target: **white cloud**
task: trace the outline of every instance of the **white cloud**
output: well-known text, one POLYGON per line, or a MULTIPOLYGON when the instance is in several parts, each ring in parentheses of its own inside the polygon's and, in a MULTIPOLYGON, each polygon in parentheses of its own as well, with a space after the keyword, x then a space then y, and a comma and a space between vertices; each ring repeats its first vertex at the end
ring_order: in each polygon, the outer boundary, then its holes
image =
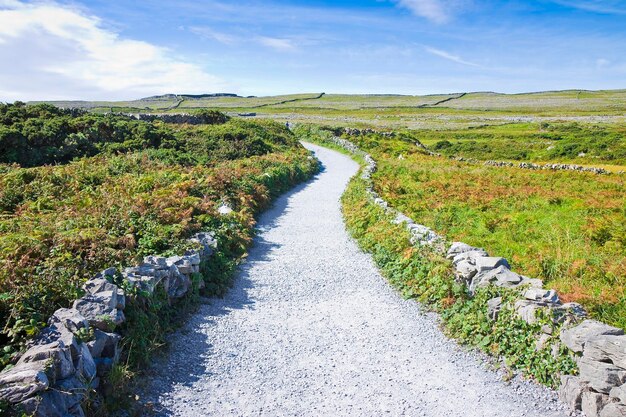
POLYGON ((461 64, 469 66, 480 67, 480 65, 466 60, 458 56, 439 49, 434 48, 426 46, 425 50, 429 53, 448 60, 461 64))
POLYGON ((168 49, 142 41, 121 38, 118 34, 104 28, 102 21, 75 8, 50 2, 29 4, 13 0, 0 0, 0 55, 5 63, 0 68, 0 100, 67 99, 127 99, 147 95, 167 93, 199 93, 232 90, 231 86, 220 79, 207 73, 199 66, 177 57, 168 49))
POLYGON ((293 51, 297 49, 295 43, 291 39, 283 38, 277 38, 261 36, 256 39, 261 45, 274 49, 278 51, 293 51))
POLYGON ((441 0, 397 0, 397 4, 409 10, 416 15, 427 19, 439 24, 447 22, 451 16, 449 12, 441 0))

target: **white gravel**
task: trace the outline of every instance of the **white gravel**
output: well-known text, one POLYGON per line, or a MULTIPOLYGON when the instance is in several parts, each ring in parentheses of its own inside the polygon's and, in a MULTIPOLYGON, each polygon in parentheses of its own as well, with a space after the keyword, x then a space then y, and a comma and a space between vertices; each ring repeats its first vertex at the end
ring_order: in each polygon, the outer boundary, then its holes
POLYGON ((326 169, 313 180, 282 197, 260 219, 258 236, 231 289, 224 299, 213 299, 191 318, 184 329, 172 335, 170 352, 153 367, 142 401, 153 401, 157 415, 170 416, 381 416, 566 416, 567 412, 551 391, 532 383, 516 380, 512 383, 503 382, 500 374, 487 368, 478 355, 466 352, 442 334, 433 315, 423 313, 416 302, 401 299, 378 272, 369 255, 361 252, 345 230, 340 210, 339 199, 349 179, 359 168, 348 156, 309 144, 326 169))

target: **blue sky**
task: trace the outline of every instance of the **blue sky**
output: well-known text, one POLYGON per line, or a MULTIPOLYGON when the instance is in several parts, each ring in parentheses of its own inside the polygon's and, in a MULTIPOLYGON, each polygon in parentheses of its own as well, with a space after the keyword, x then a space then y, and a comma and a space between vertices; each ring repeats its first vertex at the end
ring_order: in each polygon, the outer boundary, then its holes
POLYGON ((304 92, 421 94, 476 91, 520 92, 561 89, 603 89, 626 88, 626 0, 544 0, 527 2, 513 1, 477 0, 262 1, 145 1, 141 3, 113 0, 27 2, 16 0, 0 0, 0 60, 12 64, 0 66, 0 100, 63 99, 129 99, 170 92, 181 93, 235 92, 244 95, 267 95, 304 92))

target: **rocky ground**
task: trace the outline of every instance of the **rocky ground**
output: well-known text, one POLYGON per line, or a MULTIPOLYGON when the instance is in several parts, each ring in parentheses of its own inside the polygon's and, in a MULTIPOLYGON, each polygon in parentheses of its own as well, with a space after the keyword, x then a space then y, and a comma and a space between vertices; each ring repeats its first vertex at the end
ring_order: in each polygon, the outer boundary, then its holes
POLYGON ((466 352, 442 334, 433 315, 423 313, 417 303, 400 298, 379 273, 369 255, 361 252, 345 230, 340 210, 339 199, 349 179, 358 169, 357 164, 339 153, 308 144, 324 164, 325 170, 315 179, 281 198, 259 221, 259 234, 230 291, 224 299, 213 299, 189 320, 185 328, 172 335, 170 352, 150 371, 149 383, 140 397, 159 416, 291 416, 346 415, 369 416, 389 415, 428 416, 564 416, 568 414, 553 392, 530 382, 518 380, 504 382, 500 373, 488 369, 478 355, 466 352))

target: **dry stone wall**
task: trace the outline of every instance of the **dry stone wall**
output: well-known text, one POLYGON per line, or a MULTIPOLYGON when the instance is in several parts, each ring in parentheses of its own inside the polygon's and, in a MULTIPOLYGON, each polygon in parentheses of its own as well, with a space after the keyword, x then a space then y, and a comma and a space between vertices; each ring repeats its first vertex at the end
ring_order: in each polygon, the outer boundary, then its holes
POLYGON ((89 391, 98 388, 102 377, 106 376, 119 359, 121 335, 114 332, 115 327, 125 322, 124 310, 126 303, 126 296, 123 289, 112 283, 115 276, 122 276, 124 288, 135 288, 151 295, 159 288, 163 289, 171 302, 184 297, 192 287, 192 274, 200 272, 200 263, 209 260, 218 245, 212 233, 198 233, 189 240, 199 249, 187 251, 181 256, 165 257, 149 256, 139 265, 119 271, 115 268, 106 269, 86 282, 83 287, 85 293, 81 298, 74 301, 72 307, 57 310, 48 321, 47 325, 32 342, 15 366, 0 373, 0 399, 11 406, 14 411, 37 417, 77 417, 85 416, 81 405, 89 391))
MULTIPOLYGON (((554 289, 544 289, 542 280, 524 276, 511 271, 508 261, 502 257, 490 256, 483 248, 477 248, 461 242, 446 243, 445 239, 426 226, 418 224, 412 219, 393 208, 375 192, 371 176, 376 170, 376 161, 350 141, 334 136, 332 142, 350 152, 363 158, 366 164, 360 177, 367 182, 366 190, 369 199, 394 217, 394 224, 404 224, 411 236, 412 245, 430 246, 450 260, 457 280, 465 284, 472 295, 479 287, 491 285, 509 288, 522 287, 524 296, 513 305, 519 317, 528 323, 536 323, 539 316, 548 317, 556 324, 564 325, 559 337, 561 342, 572 351, 579 368, 579 376, 566 375, 561 378, 560 398, 574 410, 582 410, 587 417, 626 417, 626 337, 623 330, 587 318, 587 314, 582 306, 576 303, 562 303, 554 289)), ((502 307, 502 299, 498 296, 488 301, 488 314, 491 319, 496 319, 502 307)), ((537 341, 538 347, 553 331, 553 326, 545 326, 541 329, 544 333, 537 341)))

